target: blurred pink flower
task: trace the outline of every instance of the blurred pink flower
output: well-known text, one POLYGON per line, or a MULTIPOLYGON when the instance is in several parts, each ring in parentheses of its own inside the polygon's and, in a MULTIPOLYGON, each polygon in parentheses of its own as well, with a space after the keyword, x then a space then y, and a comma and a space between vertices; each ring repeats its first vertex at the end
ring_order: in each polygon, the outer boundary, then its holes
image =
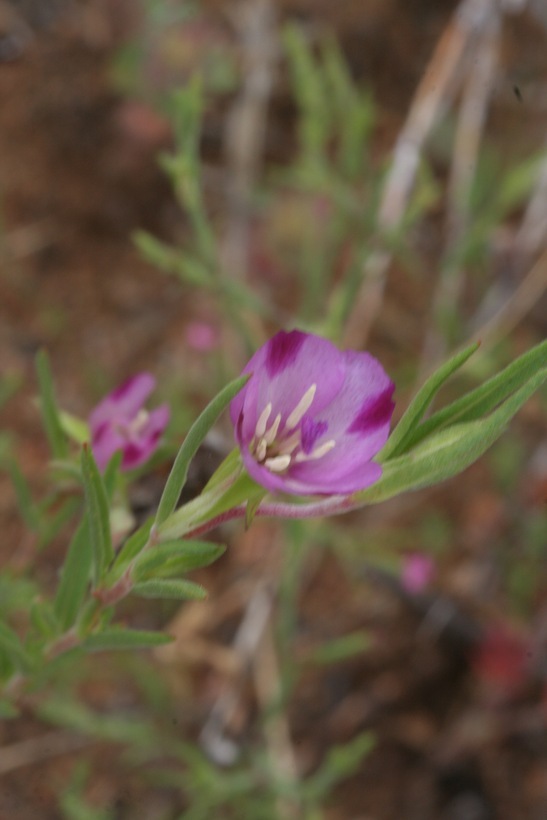
POLYGON ((199 352, 207 352, 215 348, 218 344, 218 333, 215 327, 207 322, 197 321, 193 321, 188 324, 186 328, 186 339, 189 346, 193 349, 199 352))
POLYGON ((143 405, 156 386, 155 378, 149 373, 143 372, 131 378, 104 398, 89 415, 92 451, 99 468, 104 471, 113 454, 120 450, 123 454, 121 469, 128 470, 140 466, 153 454, 168 423, 170 414, 169 407, 165 404, 148 413, 143 405))
POLYGON ((403 564, 401 575, 401 582, 405 590, 412 594, 418 594, 425 590, 430 583, 435 573, 435 565, 433 559, 428 555, 421 553, 415 553, 405 557, 403 564))

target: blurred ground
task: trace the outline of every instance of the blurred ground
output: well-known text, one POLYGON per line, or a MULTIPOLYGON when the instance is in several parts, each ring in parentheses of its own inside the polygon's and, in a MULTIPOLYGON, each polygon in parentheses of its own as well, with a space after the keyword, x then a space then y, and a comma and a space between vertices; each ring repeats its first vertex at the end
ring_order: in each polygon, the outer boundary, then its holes
MULTIPOLYGON (((145 367, 164 379, 183 378, 192 356, 185 343, 184 322, 208 306, 194 304, 181 286, 144 264, 130 242, 131 231, 144 227, 164 237, 174 237, 183 220, 154 158, 171 140, 168 124, 144 104, 127 101, 111 84, 113 52, 139 32, 139 16, 130 2, 28 3, 0 3, 0 201, 3 225, 0 237, 0 356, 3 373, 21 374, 22 386, 4 408, 2 426, 15 432, 23 470, 40 487, 46 450, 34 403, 33 357, 40 346, 48 346, 63 406, 83 416, 102 389, 145 367)), ((298 613, 301 658, 323 640, 366 628, 374 638, 369 651, 337 664, 313 667, 302 676, 289 705, 288 718, 299 767, 305 774, 317 767, 328 749, 371 727, 377 734, 377 746, 356 775, 334 793, 327 816, 335 820, 539 820, 547 818, 547 692, 545 680, 546 590, 534 594, 533 628, 501 626, 506 591, 496 585, 496 546, 520 550, 521 518, 545 503, 544 464, 537 475, 532 466, 516 480, 516 497, 506 498, 492 479, 492 465, 485 460, 471 469, 457 486, 434 492, 433 505, 449 520, 450 556, 439 571, 435 591, 411 597, 384 570, 365 568, 357 586, 349 565, 322 551, 306 570, 298 613)), ((376 0, 370 3, 281 0, 278 14, 337 33, 355 75, 372 86, 380 110, 375 151, 385 159, 402 122, 414 91, 455 2, 376 0)), ((197 647, 188 671, 179 672, 169 653, 155 660, 172 686, 175 718, 189 738, 196 735, 226 677, 221 648, 228 653, 234 627, 259 579, 276 572, 275 530, 261 522, 248 534, 235 536, 227 559, 204 576, 212 594, 196 628, 185 608, 174 627, 197 647), (225 607, 228 626, 216 620, 225 607)), ((33 757, 32 742, 0 784, 0 819, 60 818, 55 798, 76 758, 91 762, 90 800, 114 806, 114 818, 174 817, 184 808, 175 789, 148 787, 137 765, 120 762, 117 747, 94 741, 79 751, 63 754, 53 749, 33 757)), ((491 118, 492 140, 517 155, 540 148, 547 128, 545 33, 534 18, 513 18, 504 40, 504 86, 499 88, 491 118)), ((385 327, 380 321, 373 343, 392 360, 418 337, 427 292, 410 292, 401 300, 412 306, 404 324, 389 321, 390 309, 400 318, 400 295, 388 296, 385 327)), ((22 569, 34 560, 33 545, 23 533, 7 478, 0 476, 1 561, 22 569)), ((281 87, 274 93, 266 159, 289 157, 293 146, 292 107, 281 87)), ((371 514, 371 525, 381 527, 383 515, 412 536, 408 549, 420 550, 420 528, 429 514, 411 499, 410 503, 371 514)), ((90 704, 100 709, 134 706, 139 700, 109 672, 86 691, 90 704)), ((29 714, 0 727, 0 746, 10 748, 51 731, 29 714)), ((524 451, 546 434, 539 404, 532 402, 519 423, 524 451)), ((206 149, 211 166, 222 166, 224 110, 207 120, 206 149)), ((544 316, 536 315, 511 340, 516 353, 545 335, 544 316)), ((203 3, 222 36, 231 38, 227 3, 203 3)), ((252 736, 255 704, 243 700, 233 733, 252 736)), ((42 556, 38 570, 46 582, 55 572, 42 556)))

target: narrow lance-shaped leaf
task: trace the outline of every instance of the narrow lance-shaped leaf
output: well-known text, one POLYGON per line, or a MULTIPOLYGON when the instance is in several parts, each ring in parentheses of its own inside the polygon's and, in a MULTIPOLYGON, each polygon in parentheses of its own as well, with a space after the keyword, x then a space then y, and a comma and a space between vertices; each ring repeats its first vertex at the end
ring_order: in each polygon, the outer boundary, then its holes
POLYGON ((462 366, 479 347, 479 343, 475 343, 452 358, 436 371, 425 383, 419 391, 403 415, 378 457, 378 461, 383 462, 404 452, 413 432, 423 416, 437 392, 453 373, 462 366))
POLYGON ((87 515, 85 516, 76 531, 71 541, 61 574, 61 579, 57 591, 54 604, 54 611, 63 630, 68 629, 75 623, 83 603, 90 578, 93 557, 93 553, 87 515))
POLYGON ((137 581, 142 580, 148 575, 161 568, 166 563, 176 560, 177 570, 181 573, 206 566, 218 559, 225 552, 225 546, 209 542, 179 540, 158 545, 138 556, 133 567, 132 576, 137 581))
POLYGON ((500 372, 475 389, 435 413, 421 425, 413 431, 409 444, 413 446, 428 436, 434 431, 452 423, 477 419, 492 410, 509 396, 523 385, 540 370, 547 366, 547 341, 544 341, 521 356, 500 372))
POLYGON ((155 579, 135 584, 131 592, 138 596, 148 598, 167 599, 190 600, 201 600, 206 597, 207 593, 205 589, 200 585, 196 583, 182 579, 155 579))
POLYGON ((156 526, 160 526, 173 512, 181 492, 186 482, 189 466, 199 447, 222 412, 234 397, 242 388, 250 377, 246 375, 236 379, 228 384, 207 406, 190 429, 178 453, 162 494, 156 517, 156 526))
POLYGON ((32 664, 32 659, 16 633, 5 623, 0 622, 0 648, 2 648, 13 664, 20 672, 27 673, 31 670, 32 664))
POLYGON ((68 442, 62 426, 55 394, 54 386, 46 350, 40 350, 36 357, 36 367, 40 391, 41 409, 46 433, 53 457, 57 459, 64 459, 68 453, 68 442))
POLYGON ((173 638, 169 635, 159 632, 135 630, 130 630, 119 628, 112 628, 88 636, 83 643, 83 648, 88 651, 125 650, 134 650, 151 648, 172 642, 173 638))
POLYGON ((527 400, 547 378, 547 370, 543 370, 531 379, 489 416, 478 421, 463 422, 436 433, 404 455, 390 460, 384 464, 382 477, 374 485, 351 496, 356 501, 361 501, 365 504, 378 503, 407 491, 418 489, 443 481, 459 473, 478 459, 499 437, 511 419, 527 400))
POLYGON ((114 557, 111 538, 108 503, 106 490, 101 476, 89 447, 85 444, 82 450, 81 465, 89 523, 89 528, 93 553, 93 580, 95 586, 99 583, 114 557))

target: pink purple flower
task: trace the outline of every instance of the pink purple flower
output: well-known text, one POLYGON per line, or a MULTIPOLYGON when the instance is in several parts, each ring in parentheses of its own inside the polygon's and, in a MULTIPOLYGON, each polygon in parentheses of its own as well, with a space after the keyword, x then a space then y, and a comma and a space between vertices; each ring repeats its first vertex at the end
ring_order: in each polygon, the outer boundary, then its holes
POLYGON ((422 553, 414 553, 405 557, 402 568, 401 577, 401 582, 406 591, 412 594, 418 594, 424 591, 430 583, 435 573, 435 563, 431 557, 422 553))
POLYGON ((255 353, 243 371, 253 375, 231 404, 230 413, 245 467, 253 479, 269 490, 299 495, 349 494, 369 486, 380 478, 382 471, 380 465, 372 461, 387 439, 394 405, 391 397, 395 387, 378 361, 367 352, 341 351, 326 339, 295 330, 291 332, 279 332, 255 353))
POLYGON ((89 418, 92 451, 99 468, 104 471, 113 454, 120 450, 123 454, 121 468, 127 470, 140 466, 153 454, 168 423, 170 414, 168 406, 163 405, 149 412, 144 407, 145 402, 155 388, 156 382, 151 373, 143 372, 131 378, 105 397, 93 410, 89 418))

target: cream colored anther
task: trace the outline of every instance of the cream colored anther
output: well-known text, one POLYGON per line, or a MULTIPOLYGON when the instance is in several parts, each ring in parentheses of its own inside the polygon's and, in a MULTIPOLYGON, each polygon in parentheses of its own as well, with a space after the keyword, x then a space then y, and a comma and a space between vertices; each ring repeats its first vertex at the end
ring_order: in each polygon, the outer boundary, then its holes
POLYGON ((287 419, 285 426, 286 430, 291 430, 296 427, 312 404, 316 391, 317 385, 313 384, 304 394, 298 404, 290 414, 287 419))

